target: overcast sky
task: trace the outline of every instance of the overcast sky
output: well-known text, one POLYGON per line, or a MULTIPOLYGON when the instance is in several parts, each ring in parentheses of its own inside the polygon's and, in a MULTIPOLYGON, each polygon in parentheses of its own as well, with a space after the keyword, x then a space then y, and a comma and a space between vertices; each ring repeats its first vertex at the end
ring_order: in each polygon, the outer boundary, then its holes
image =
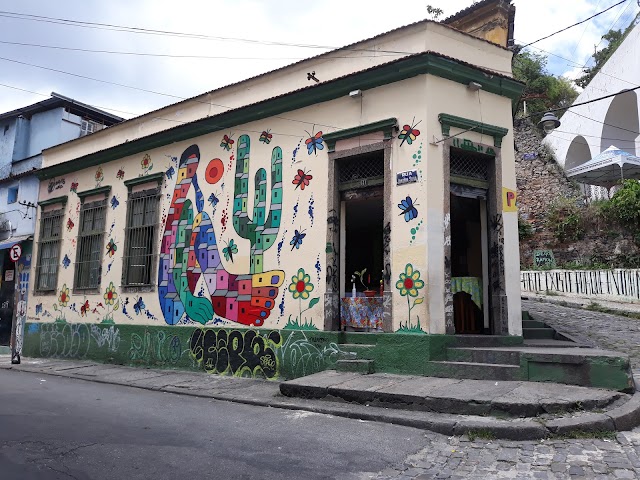
MULTIPOLYGON (((128 118, 325 51, 320 48, 306 48, 264 44, 270 42, 338 47, 426 18, 426 4, 442 8, 445 18, 472 4, 473 0, 416 0, 404 2, 389 2, 385 0, 319 0, 315 1, 281 0, 107 0, 67 0, 55 2, 48 0, 0 0, 0 113, 43 100, 53 91, 128 118), (86 28, 44 21, 34 21, 15 18, 15 13, 200 35, 256 40, 262 43, 141 34, 94 28, 86 28), (165 94, 148 93, 14 62, 21 62, 165 94), (43 47, 59 47, 120 52, 116 54, 64 50, 43 47), (173 57, 126 55, 121 52, 168 55, 173 57), (185 55, 219 57, 215 58, 178 58, 185 55), (37 44, 41 47, 11 44, 6 42, 37 44)), ((624 28, 639 10, 637 0, 627 2, 592 20, 537 44, 542 49, 564 58, 549 56, 548 69, 555 74, 575 75, 589 58, 602 35, 612 27, 624 28)), ((522 45, 586 18, 614 4, 619 0, 514 0, 516 11, 515 40, 522 45)))

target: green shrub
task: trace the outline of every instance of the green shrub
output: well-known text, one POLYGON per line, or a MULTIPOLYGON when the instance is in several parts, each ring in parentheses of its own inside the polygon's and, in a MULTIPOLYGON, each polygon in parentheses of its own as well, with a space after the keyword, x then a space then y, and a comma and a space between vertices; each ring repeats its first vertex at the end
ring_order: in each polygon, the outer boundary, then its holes
POLYGON ((524 240, 530 238, 533 234, 533 228, 530 223, 518 216, 518 231, 520 240, 524 240))
POLYGON ((629 226, 636 233, 640 224, 640 182, 633 180, 625 180, 620 188, 613 196, 610 201, 601 203, 599 206, 606 217, 617 222, 622 226, 629 226))
POLYGON ((566 240, 580 240, 584 235, 585 231, 583 219, 584 209, 578 204, 579 200, 576 198, 559 198, 553 202, 547 214, 546 222, 546 226, 553 234, 558 241, 562 242, 566 240))

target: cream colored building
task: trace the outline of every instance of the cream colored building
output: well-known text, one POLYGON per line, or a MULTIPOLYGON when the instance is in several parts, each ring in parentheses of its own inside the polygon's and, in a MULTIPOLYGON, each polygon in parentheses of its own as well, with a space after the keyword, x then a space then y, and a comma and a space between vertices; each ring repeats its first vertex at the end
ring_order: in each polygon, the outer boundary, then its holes
POLYGON ((157 325, 239 328, 349 330, 397 333, 522 335, 512 113, 523 86, 511 78, 511 50, 443 24, 426 20, 173 105, 45 151, 41 177, 39 220, 32 273, 35 287, 27 309, 30 323, 97 323, 138 326, 157 325), (361 296, 366 285, 374 297, 361 296), (319 82, 307 78, 312 71, 319 82))

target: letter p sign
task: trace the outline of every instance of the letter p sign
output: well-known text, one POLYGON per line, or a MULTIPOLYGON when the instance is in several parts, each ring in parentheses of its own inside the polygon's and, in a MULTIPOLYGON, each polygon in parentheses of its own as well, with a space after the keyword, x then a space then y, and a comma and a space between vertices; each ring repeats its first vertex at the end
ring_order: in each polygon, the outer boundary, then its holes
POLYGON ((517 196, 516 191, 503 187, 503 211, 508 212, 517 212, 516 200, 517 202, 517 196))

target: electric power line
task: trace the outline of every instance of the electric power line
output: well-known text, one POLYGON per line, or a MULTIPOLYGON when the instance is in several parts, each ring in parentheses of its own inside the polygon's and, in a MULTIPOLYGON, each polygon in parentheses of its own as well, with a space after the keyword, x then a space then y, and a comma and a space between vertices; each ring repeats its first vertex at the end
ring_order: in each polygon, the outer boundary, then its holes
POLYGON ((629 0, 623 0, 619 2, 598 13, 595 14, 587 18, 555 32, 551 34, 544 37, 538 39, 523 46, 522 48, 525 48, 531 45, 554 36, 571 28, 586 22, 596 17, 605 13, 615 7, 624 3, 629 0))

